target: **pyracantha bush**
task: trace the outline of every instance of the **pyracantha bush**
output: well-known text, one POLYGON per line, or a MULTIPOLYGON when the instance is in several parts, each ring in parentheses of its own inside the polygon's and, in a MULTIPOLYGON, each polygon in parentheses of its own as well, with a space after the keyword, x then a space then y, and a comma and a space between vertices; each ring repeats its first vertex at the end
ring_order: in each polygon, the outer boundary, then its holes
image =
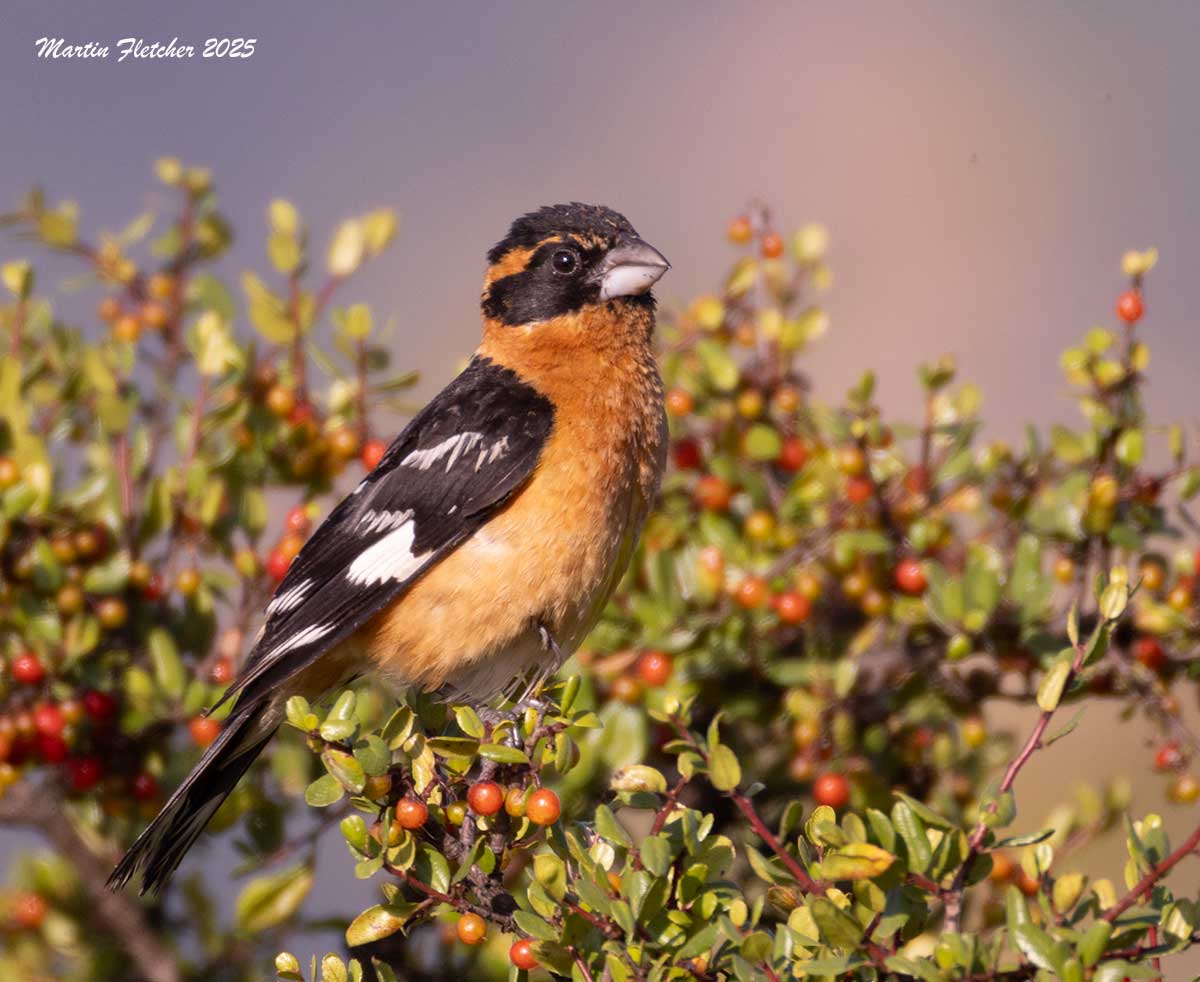
POLYGON ((330 499, 339 475, 379 459, 377 415, 412 378, 379 379, 387 354, 366 307, 333 308, 334 290, 393 235, 394 217, 375 211, 336 230, 322 278, 309 273, 307 233, 290 204, 269 207, 270 277, 243 276, 243 305, 206 268, 230 240, 204 173, 164 161, 159 172, 180 205, 144 261, 131 258, 152 218, 92 245, 78 237, 74 209, 31 197, 7 220, 14 230, 81 259, 105 297, 78 331, 34 287, 31 266, 7 264, 9 353, 0 362, 0 472, 3 549, 0 817, 39 826, 58 853, 22 862, 9 895, 2 969, 92 979, 259 978, 282 931, 302 928, 321 833, 344 838, 350 875, 378 883, 379 903, 344 919, 348 953, 274 957, 280 979, 765 980, 816 977, 1013 980, 1158 978, 1168 957, 1197 941, 1197 896, 1172 870, 1200 845, 1200 828, 1174 846, 1154 813, 1135 820, 1120 776, 1061 802, 1037 833, 1011 836, 1027 760, 1068 735, 1090 700, 1114 700, 1162 733, 1153 760, 1171 802, 1194 802, 1197 741, 1178 713, 1196 678, 1195 555, 1176 550, 1200 476, 1188 458, 1193 436, 1144 418, 1143 282, 1156 254, 1128 253, 1112 329, 1096 328, 1062 358, 1084 416, 1080 428, 1031 429, 1019 448, 983 438, 978 389, 960 382, 949 357, 919 369, 925 412, 914 425, 884 418, 868 373, 837 406, 817 402, 800 368, 804 350, 826 330, 827 233, 811 225, 786 238, 758 205, 727 228, 740 255, 719 291, 660 314, 660 344, 672 433, 672 464, 632 568, 588 643, 540 693, 538 706, 507 718, 414 695, 399 704, 366 681, 317 705, 291 700, 286 731, 222 810, 213 831, 235 837, 249 877, 232 912, 218 912, 195 877, 147 904, 98 892, 107 867, 193 760, 178 748, 212 740, 216 724, 199 716, 232 676, 264 600, 330 499), (1121 884, 1079 868, 1079 847, 1109 833, 1126 837, 1130 856, 1121 884), (989 730, 984 710, 1001 699, 1028 721, 1014 733, 989 730))

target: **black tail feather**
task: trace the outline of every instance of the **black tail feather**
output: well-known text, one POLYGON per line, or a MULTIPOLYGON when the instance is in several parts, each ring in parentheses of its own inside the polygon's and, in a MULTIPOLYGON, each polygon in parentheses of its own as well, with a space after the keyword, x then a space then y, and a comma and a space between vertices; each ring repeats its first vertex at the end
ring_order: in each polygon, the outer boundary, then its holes
POLYGON ((278 724, 271 724, 269 707, 257 703, 246 706, 236 706, 219 735, 151 823, 136 840, 108 878, 107 887, 114 890, 122 888, 140 871, 142 875, 141 893, 160 892, 216 811, 274 734, 278 724))

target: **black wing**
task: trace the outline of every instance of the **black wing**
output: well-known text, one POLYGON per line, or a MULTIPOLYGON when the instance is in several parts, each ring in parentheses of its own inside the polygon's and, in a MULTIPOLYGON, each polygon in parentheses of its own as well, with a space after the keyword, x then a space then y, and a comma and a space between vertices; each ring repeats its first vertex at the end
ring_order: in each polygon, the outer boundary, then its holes
POLYGON ((553 404, 510 370, 478 357, 411 421, 390 447, 376 468, 332 512, 301 549, 267 608, 267 620, 243 671, 221 700, 240 692, 246 701, 255 701, 350 635, 399 596, 429 568, 475 531, 525 483, 535 468, 554 422, 553 404))

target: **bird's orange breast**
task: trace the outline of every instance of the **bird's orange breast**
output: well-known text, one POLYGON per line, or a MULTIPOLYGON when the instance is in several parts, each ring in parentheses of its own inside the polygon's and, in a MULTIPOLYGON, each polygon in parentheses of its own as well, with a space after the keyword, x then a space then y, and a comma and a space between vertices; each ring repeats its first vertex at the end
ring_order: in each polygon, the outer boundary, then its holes
POLYGON ((478 531, 421 577, 399 601, 361 632, 356 641, 386 676, 430 690, 448 685, 468 696, 485 697, 503 689, 513 678, 548 660, 536 628, 543 623, 566 654, 574 650, 594 624, 627 563, 658 487, 666 446, 661 383, 646 339, 633 336, 565 370, 560 346, 553 365, 520 350, 498 350, 486 341, 479 352, 513 368, 555 404, 555 424, 529 483, 478 531))

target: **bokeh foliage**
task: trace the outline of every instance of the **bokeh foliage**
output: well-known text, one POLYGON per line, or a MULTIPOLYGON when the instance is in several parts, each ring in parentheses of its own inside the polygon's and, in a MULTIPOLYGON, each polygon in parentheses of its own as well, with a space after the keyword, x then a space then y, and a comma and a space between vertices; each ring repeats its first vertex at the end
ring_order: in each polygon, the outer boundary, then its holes
POLYGON ((5 264, 0 406, 3 679, 0 683, 0 818, 12 825, 54 823, 53 850, 14 867, 0 968, 23 978, 259 978, 272 959, 282 979, 565 977, 586 982, 641 980, 1156 978, 1158 961, 1195 943, 1198 898, 1172 869, 1200 843, 1200 831, 1173 849, 1156 814, 1132 820, 1123 782, 1073 792, 1032 836, 1010 837, 1029 755, 1053 752, 1091 700, 1111 699, 1158 727, 1165 796, 1186 805, 1200 794, 1190 767, 1199 743, 1181 719, 1177 698, 1195 695, 1195 556, 1178 545, 1192 529, 1186 503, 1200 488, 1193 433, 1146 419, 1141 397, 1149 356, 1141 324, 1152 251, 1126 255, 1114 329, 1094 328, 1061 361, 1083 415, 1078 427, 1030 428, 1020 446, 985 439, 980 395, 947 357, 918 369, 925 413, 912 425, 885 417, 869 372, 834 406, 816 401, 800 366, 829 323, 819 297, 830 284, 825 230, 808 225, 786 239, 758 204, 727 229, 738 256, 718 292, 661 311, 660 348, 672 426, 672 464, 634 564, 588 643, 532 705, 502 716, 413 696, 400 705, 366 682, 317 706, 293 699, 284 732, 213 823, 244 855, 236 909, 222 912, 188 867, 165 899, 100 901, 98 880, 216 731, 200 714, 232 676, 266 598, 337 489, 375 462, 413 376, 389 370, 387 338, 347 281, 392 239, 397 220, 384 210, 345 221, 319 256, 294 206, 272 201, 267 213, 267 272, 243 274, 237 291, 215 272, 232 235, 204 171, 160 161, 165 207, 94 243, 81 237, 76 209, 33 194, 4 220, 15 236, 80 259, 84 295, 102 294, 95 316, 67 317, 77 299, 38 290, 31 264, 5 264), (345 839, 345 875, 378 882, 380 903, 343 919, 349 953, 276 957, 281 936, 302 945, 318 841, 345 839), (1078 867, 1080 847, 1107 833, 1127 838, 1130 858, 1120 885, 1078 867), (984 711, 999 700, 1025 708, 1029 726, 1016 733, 989 730, 984 711))

